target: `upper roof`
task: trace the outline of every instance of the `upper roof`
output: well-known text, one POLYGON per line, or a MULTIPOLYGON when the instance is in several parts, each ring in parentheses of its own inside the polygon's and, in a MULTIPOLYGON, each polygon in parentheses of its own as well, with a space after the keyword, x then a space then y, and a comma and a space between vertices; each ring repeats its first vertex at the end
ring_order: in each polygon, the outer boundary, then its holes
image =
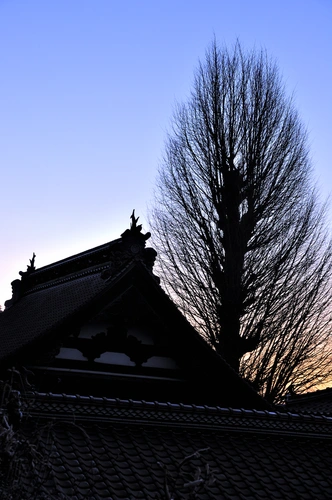
POLYGON ((145 265, 145 269, 151 273, 156 253, 152 248, 145 248, 145 243, 151 234, 143 235, 133 214, 133 220, 131 229, 124 232, 121 238, 88 250, 38 269, 35 268, 35 254, 31 260, 26 272, 20 272, 21 280, 17 279, 12 282, 13 297, 5 303, 6 309, 0 316, 0 361, 17 353, 23 347, 53 331, 70 318, 85 311, 86 306, 110 289, 120 273, 124 274, 125 269, 135 262, 140 262, 145 265))
MULTIPOLYGON (((123 233, 121 238, 36 270, 33 257, 26 273, 21 273, 22 278, 13 285, 13 299, 6 304, 6 309, 0 316, 0 359, 8 364, 15 361, 25 365, 36 365, 36 352, 40 364, 40 352, 59 341, 63 344, 65 335, 68 339, 64 353, 57 354, 56 366, 47 370, 44 366, 35 367, 41 375, 40 380, 46 380, 43 374, 49 374, 51 369, 63 380, 61 390, 67 393, 70 383, 75 391, 77 377, 85 374, 89 377, 86 383, 80 385, 79 390, 93 391, 90 380, 104 376, 113 383, 107 385, 107 396, 142 397, 163 400, 202 402, 230 406, 262 409, 270 407, 202 338, 186 320, 159 285, 159 280, 153 273, 153 265, 156 253, 153 249, 145 247, 149 234, 143 234, 134 216, 131 228, 123 233), (157 343, 162 335, 167 336, 164 352, 173 352, 160 360, 164 363, 173 359, 180 371, 174 373, 169 381, 176 381, 176 373, 180 374, 179 381, 171 386, 166 376, 171 371, 163 370, 160 364, 149 371, 147 363, 138 361, 127 352, 140 349, 146 352, 152 348, 139 340, 126 337, 125 344, 121 341, 121 348, 114 347, 113 330, 106 329, 88 339, 80 338, 79 329, 98 315, 107 315, 104 311, 113 307, 108 315, 112 316, 126 296, 131 308, 147 308, 145 316, 154 314, 158 322, 153 333, 157 343), (117 358, 115 365, 97 363, 85 353, 87 349, 94 348, 96 343, 104 343, 102 352, 115 349, 117 358), (117 364, 122 352, 129 360, 119 372, 117 364), (152 385, 152 379, 161 381, 152 385), (137 391, 132 391, 136 383, 137 391)), ((149 356, 153 355, 158 357, 158 353, 154 351, 149 356)), ((114 359, 114 353, 107 356, 114 359)))

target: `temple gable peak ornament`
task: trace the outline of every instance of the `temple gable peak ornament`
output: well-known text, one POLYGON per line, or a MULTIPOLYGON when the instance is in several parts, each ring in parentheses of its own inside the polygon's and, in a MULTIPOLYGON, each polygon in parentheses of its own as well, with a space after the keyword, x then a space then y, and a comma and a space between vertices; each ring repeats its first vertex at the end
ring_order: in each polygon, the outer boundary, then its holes
POLYGON ((135 218, 135 210, 134 208, 131 216, 132 217, 130 217, 132 221, 131 223, 130 230, 132 231, 136 231, 141 232, 142 228, 142 225, 137 225, 137 223, 139 219, 139 217, 135 218))
POLYGON ((135 210, 133 210, 130 217, 131 221, 130 228, 126 230, 121 234, 122 242, 127 251, 136 260, 142 260, 147 267, 151 272, 153 267, 157 253, 153 248, 146 248, 146 242, 151 236, 150 231, 144 234, 142 231, 142 225, 138 223, 139 217, 135 217, 135 210))
POLYGON ((145 245, 145 241, 146 241, 151 237, 151 233, 149 231, 145 234, 142 233, 142 226, 141 224, 137 224, 139 219, 139 217, 135 217, 135 210, 134 208, 130 217, 131 221, 130 229, 128 229, 121 234, 122 239, 124 240, 128 238, 137 238, 138 241, 144 242, 144 247, 145 245))
POLYGON ((12 296, 10 300, 5 301, 5 309, 7 309, 16 303, 21 297, 24 291, 24 283, 22 286, 22 278, 24 281, 24 279, 36 270, 35 263, 35 259, 36 255, 34 252, 33 255, 31 259, 29 259, 30 263, 30 266, 28 263, 27 268, 27 272, 19 271, 19 275, 21 276, 21 280, 17 279, 11 282, 12 292, 12 296))
POLYGON ((27 272, 19 271, 19 276, 20 274, 23 278, 24 275, 28 275, 36 270, 35 263, 36 254, 34 252, 32 258, 33 259, 29 259, 30 263, 30 266, 28 263, 27 268, 27 272))

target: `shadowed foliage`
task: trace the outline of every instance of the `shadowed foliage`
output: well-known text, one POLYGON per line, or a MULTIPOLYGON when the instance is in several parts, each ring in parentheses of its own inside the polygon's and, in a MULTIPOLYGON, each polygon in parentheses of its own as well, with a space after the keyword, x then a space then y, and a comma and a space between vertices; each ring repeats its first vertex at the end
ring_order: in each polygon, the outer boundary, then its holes
POLYGON ((159 171, 155 203, 149 219, 155 236, 154 244, 160 255, 160 267, 164 285, 185 315, 225 359, 271 401, 279 401, 291 383, 299 390, 306 390, 326 378, 330 359, 329 343, 331 323, 328 307, 331 295, 331 244, 324 225, 324 207, 320 206, 311 179, 311 171, 306 132, 291 101, 287 96, 276 64, 268 59, 265 52, 245 52, 237 42, 233 50, 221 49, 214 42, 207 52, 205 61, 199 64, 190 97, 186 103, 177 106, 173 119, 173 125, 166 142, 164 158, 159 171))

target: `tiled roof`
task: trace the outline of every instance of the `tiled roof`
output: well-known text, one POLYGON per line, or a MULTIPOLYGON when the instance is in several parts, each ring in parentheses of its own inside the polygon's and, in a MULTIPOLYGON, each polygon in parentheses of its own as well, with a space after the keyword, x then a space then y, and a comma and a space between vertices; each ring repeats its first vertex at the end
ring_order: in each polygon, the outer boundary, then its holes
POLYGON ((23 296, 17 304, 5 311, 0 316, 0 359, 3 359, 19 350, 19 349, 58 327, 63 321, 83 308, 87 304, 106 287, 105 280, 102 279, 100 272, 92 274, 86 273, 75 277, 75 281, 71 280, 61 280, 50 287, 45 287, 23 296))
MULTIPOLYGON (((307 418, 299 415, 282 415, 274 413, 237 410, 170 405, 161 408, 156 404, 113 401, 96 401, 96 397, 79 402, 89 416, 88 406, 123 409, 124 413, 116 416, 109 414, 107 418, 95 416, 95 421, 77 418, 78 406, 68 419, 44 420, 42 410, 44 404, 45 416, 51 409, 50 400, 58 407, 80 399, 73 397, 35 395, 39 401, 39 420, 31 414, 29 432, 35 431, 35 442, 42 457, 48 457, 37 469, 39 495, 43 491, 49 493, 49 498, 81 500, 95 500, 146 499, 166 498, 165 487, 169 488, 170 498, 195 498, 189 495, 197 488, 198 498, 202 500, 213 499, 327 499, 332 497, 332 478, 330 473, 332 465, 331 419, 320 417, 307 418), (130 413, 130 408, 137 413, 124 419, 125 412, 130 413), (288 423, 297 423, 297 428, 283 424, 288 418, 288 423), (211 425, 210 417, 216 424, 211 425)), ((31 475, 28 480, 20 477, 27 490, 37 484, 31 475)))
POLYGON ((305 394, 289 396, 286 403, 286 408, 292 411, 296 411, 312 413, 319 413, 328 415, 332 415, 332 388, 327 388, 325 389, 307 393, 305 394))
POLYGON ((16 353, 24 346, 53 331, 77 313, 84 310, 87 305, 97 298, 99 294, 112 286, 112 281, 134 263, 140 261, 152 275, 153 262, 156 253, 153 249, 144 247, 150 234, 145 235, 140 232, 140 228, 136 226, 132 229, 126 230, 121 238, 35 270, 33 258, 27 272, 20 272, 21 280, 12 281, 13 297, 6 302, 6 309, 0 316, 0 361, 16 353))

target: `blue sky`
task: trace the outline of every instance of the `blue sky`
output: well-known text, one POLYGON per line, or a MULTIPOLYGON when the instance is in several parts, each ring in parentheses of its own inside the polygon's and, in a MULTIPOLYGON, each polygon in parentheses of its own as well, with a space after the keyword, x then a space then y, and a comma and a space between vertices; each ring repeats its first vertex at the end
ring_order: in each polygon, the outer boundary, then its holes
MULTIPOLYGON (((175 102, 185 100, 190 91, 195 67, 214 37, 219 44, 233 45, 237 37, 245 48, 262 47, 277 61, 289 92, 294 92, 295 102, 304 123, 308 128, 315 178, 324 198, 332 192, 332 174, 330 153, 332 109, 332 0, 282 0, 271 2, 256 0, 166 0, 0 0, 0 201, 1 219, 0 304, 11 297, 10 282, 18 277, 18 271, 25 270, 34 251, 37 268, 116 238, 129 226, 131 210, 135 208, 145 230, 149 229, 146 216, 153 196, 154 181, 175 102)), ((331 228, 332 214, 327 221, 331 228)))

